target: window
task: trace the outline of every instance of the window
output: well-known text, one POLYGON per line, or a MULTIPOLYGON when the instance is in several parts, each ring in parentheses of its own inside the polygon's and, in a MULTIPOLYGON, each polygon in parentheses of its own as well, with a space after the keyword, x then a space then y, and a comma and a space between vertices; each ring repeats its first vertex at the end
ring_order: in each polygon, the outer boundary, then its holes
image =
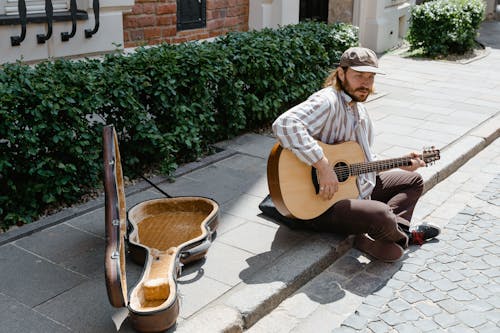
MULTIPOLYGON (((45 0, 25 0, 26 4, 27 14, 36 14, 45 13, 45 0)), ((5 0, 4 3, 4 15, 9 15, 17 16, 19 15, 18 8, 18 0, 5 0)), ((69 1, 65 0, 52 0, 53 9, 55 13, 56 12, 67 11, 69 7, 69 1)), ((0 5, 4 2, 0 0, 0 5)), ((1 8, 0 11, 1 14, 1 8)))
POLYGON ((177 30, 183 30, 201 28, 206 26, 206 0, 177 0, 177 30))
POLYGON ((299 21, 310 20, 316 20, 318 21, 327 22, 328 18, 329 0, 300 0, 300 4, 299 21))

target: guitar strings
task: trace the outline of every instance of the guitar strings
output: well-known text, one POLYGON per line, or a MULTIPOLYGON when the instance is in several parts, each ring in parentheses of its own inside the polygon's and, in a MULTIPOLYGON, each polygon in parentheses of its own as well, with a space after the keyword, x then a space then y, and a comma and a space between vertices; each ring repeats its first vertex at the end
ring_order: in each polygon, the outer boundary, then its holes
POLYGON ((412 159, 408 157, 406 158, 393 159, 384 161, 375 161, 367 163, 357 163, 349 165, 334 166, 334 171, 340 178, 344 179, 352 175, 357 175, 365 173, 372 172, 382 169, 392 168, 407 165, 412 159))
MULTIPOLYGON (((398 158, 386 160, 361 163, 357 163, 349 165, 334 166, 334 172, 342 179, 347 179, 351 175, 357 175, 365 173, 388 169, 407 165, 411 165, 411 157, 401 157, 403 158, 398 158)), ((430 151, 426 159, 425 153, 417 157, 424 159, 425 163, 434 161, 435 157, 430 151)))

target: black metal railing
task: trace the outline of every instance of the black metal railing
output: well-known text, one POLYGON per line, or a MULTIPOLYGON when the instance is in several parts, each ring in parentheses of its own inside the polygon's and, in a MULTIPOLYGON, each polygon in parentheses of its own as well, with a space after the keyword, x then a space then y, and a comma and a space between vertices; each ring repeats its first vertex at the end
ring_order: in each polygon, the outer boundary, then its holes
POLYGON ((45 43, 52 35, 53 14, 53 10, 52 1, 50 0, 45 0, 45 11, 47 19, 47 33, 45 34, 37 34, 37 41, 40 45, 41 44, 45 43))
MULTIPOLYGON (((20 25, 21 31, 19 35, 10 37, 12 46, 19 46, 26 38, 28 23, 42 23, 46 24, 46 30, 45 34, 37 34, 37 43, 42 44, 53 37, 53 28, 54 22, 71 22, 71 31, 67 32, 61 32, 61 40, 64 42, 68 41, 76 35, 77 31, 77 21, 88 20, 88 15, 86 11, 77 9, 77 0, 70 0, 70 9, 62 12, 54 11, 52 0, 45 0, 45 13, 29 13, 25 0, 18 0, 18 15, 0 15, 0 25, 20 25)), ((100 5, 99 0, 93 0, 93 9, 95 22, 93 29, 84 29, 84 34, 85 38, 90 38, 98 32, 100 23, 100 5)))
POLYGON ((19 18, 21 26, 21 35, 19 36, 11 36, 11 44, 12 46, 16 46, 20 45, 23 40, 24 42, 25 36, 26 38, 27 12, 25 0, 18 0, 18 4, 19 18))
POLYGON ((96 34, 99 28, 99 23, 100 25, 99 18, 99 13, 100 5, 99 0, 93 0, 93 6, 95 22, 94 28, 92 30, 90 29, 86 29, 85 32, 85 36, 86 38, 90 38, 95 34, 96 34))
POLYGON ((71 32, 62 32, 61 34, 61 38, 62 42, 67 41, 75 36, 77 27, 77 22, 76 18, 77 8, 76 0, 70 0, 70 15, 72 27, 71 32))

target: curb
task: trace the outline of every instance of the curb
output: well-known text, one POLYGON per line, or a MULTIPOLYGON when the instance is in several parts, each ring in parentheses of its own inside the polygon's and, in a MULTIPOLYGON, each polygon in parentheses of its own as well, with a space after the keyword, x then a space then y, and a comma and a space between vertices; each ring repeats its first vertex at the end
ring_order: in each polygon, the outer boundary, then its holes
MULTIPOLYGON (((291 264, 285 256, 296 258, 310 254, 310 248, 305 249, 302 254, 294 252, 302 250, 293 249, 292 253, 279 258, 257 275, 273 273, 277 275, 274 281, 266 284, 254 285, 243 282, 179 324, 175 332, 192 332, 194 328, 203 328, 203 332, 222 332, 226 333, 241 332, 249 328, 275 308, 289 296, 333 263, 352 247, 352 236, 339 241, 337 246, 332 248, 328 251, 322 249, 322 255, 311 261, 307 265, 288 272, 288 279, 280 278, 280 270, 290 269, 291 264), (213 318, 219 318, 225 314, 232 314, 223 320, 214 321, 213 318)), ((439 163, 445 163, 441 169, 424 173, 424 193, 445 179, 478 153, 500 136, 500 111, 498 113, 467 133, 459 139, 443 148, 444 155, 439 163)))
POLYGON ((459 139, 445 147, 441 153, 441 159, 438 163, 444 165, 440 169, 433 173, 426 172, 425 168, 421 173, 424 178, 424 190, 423 194, 440 182, 449 176, 470 159, 490 144, 500 136, 500 111, 497 114, 491 117, 480 125, 472 129, 459 139))
MULTIPOLYGON (((82 204, 77 204, 71 207, 65 208, 54 214, 50 215, 30 224, 26 224, 21 227, 12 229, 0 234, 0 246, 6 244, 64 222, 95 210, 104 206, 104 193, 100 193, 98 197, 82 204)), ((179 177, 183 175, 237 154, 236 151, 227 150, 223 151, 219 151, 200 160, 183 165, 174 172, 173 177, 179 177)), ((148 189, 154 189, 147 181, 139 181, 138 183, 125 187, 125 194, 127 197, 148 189)), ((154 176, 148 180, 157 185, 170 181, 169 179, 161 176, 154 176)))

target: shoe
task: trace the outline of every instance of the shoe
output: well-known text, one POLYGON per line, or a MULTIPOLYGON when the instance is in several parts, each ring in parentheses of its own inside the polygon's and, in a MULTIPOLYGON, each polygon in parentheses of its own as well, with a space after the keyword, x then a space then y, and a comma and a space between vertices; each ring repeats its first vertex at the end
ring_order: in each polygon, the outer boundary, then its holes
POLYGON ((374 240, 365 235, 357 235, 354 241, 354 247, 372 256, 377 259, 387 262, 393 262, 397 261, 403 257, 404 251, 402 247, 395 243, 378 240, 374 240))
POLYGON ((412 245, 421 245, 425 242, 431 239, 436 237, 440 234, 441 230, 440 228, 434 225, 428 224, 422 224, 411 230, 411 233, 409 237, 409 244, 412 245))

